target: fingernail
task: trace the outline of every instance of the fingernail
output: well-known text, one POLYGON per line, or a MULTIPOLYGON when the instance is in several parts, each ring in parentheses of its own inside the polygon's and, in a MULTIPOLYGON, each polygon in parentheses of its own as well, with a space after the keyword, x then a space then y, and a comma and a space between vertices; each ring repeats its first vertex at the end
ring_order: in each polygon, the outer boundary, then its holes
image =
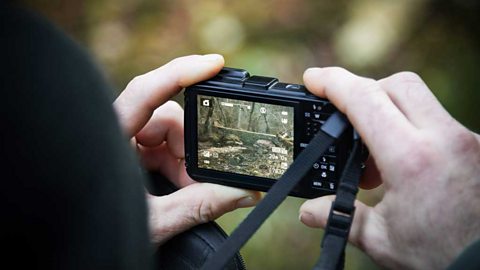
POLYGON ((299 220, 303 223, 308 224, 313 224, 314 222, 314 217, 311 213, 307 212, 301 212, 299 216, 299 220))
POLYGON ((307 69, 306 69, 304 73, 305 74, 316 71, 316 70, 320 70, 322 68, 316 67, 312 67, 307 69))
POLYGON ((222 58, 222 56, 218 54, 207 54, 202 56, 202 60, 207 61, 215 61, 215 62, 222 58))
POLYGON ((236 207, 238 208, 242 208, 249 207, 256 205, 257 201, 256 199, 250 196, 246 197, 245 197, 237 201, 236 207))

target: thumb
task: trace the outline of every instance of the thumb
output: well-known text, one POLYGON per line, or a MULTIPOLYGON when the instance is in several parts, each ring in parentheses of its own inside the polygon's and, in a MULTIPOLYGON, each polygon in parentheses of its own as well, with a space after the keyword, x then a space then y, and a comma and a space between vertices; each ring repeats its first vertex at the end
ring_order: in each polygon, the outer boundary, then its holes
POLYGON ((148 195, 149 215, 149 219, 152 242, 161 244, 177 234, 182 232, 196 225, 208 222, 217 218, 227 212, 240 208, 254 206, 260 199, 260 193, 258 192, 244 190, 207 183, 194 183, 171 194, 159 197, 148 195))
POLYGON ((177 58, 163 66, 147 73, 136 77, 129 83, 124 91, 119 96, 114 103, 121 125, 131 137, 137 134, 148 121, 156 108, 163 104, 173 96, 177 94, 181 89, 193 84, 212 77, 220 71, 224 64, 224 60, 221 55, 213 54, 200 56, 194 55, 177 58))
MULTIPOLYGON (((372 228, 373 225, 375 227, 374 223, 375 215, 372 208, 357 200, 355 203, 355 212, 349 236, 349 241, 361 249, 365 251, 365 242, 368 242, 372 228)), ((335 196, 332 195, 318 198, 306 201, 301 207, 299 218, 301 222, 310 227, 314 227, 325 228, 326 226, 331 206, 335 196)))

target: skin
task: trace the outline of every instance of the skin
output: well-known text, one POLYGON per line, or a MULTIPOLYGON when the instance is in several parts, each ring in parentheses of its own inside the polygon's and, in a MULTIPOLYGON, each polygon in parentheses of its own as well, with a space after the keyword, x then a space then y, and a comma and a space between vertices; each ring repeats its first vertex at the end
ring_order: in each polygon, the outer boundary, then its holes
POLYGON ((214 76, 220 71, 224 64, 224 58, 219 55, 213 54, 203 56, 195 55, 178 58, 159 68, 134 78, 116 100, 114 106, 124 131, 128 134, 146 169, 159 171, 180 189, 174 193, 164 196, 154 196, 147 193, 151 238, 154 243, 161 244, 177 234, 197 225, 217 218, 225 213, 241 207, 249 207, 255 205, 260 198, 261 193, 206 183, 198 183, 194 181, 187 175, 184 162, 183 109, 176 103, 168 100, 173 96, 179 93, 183 88, 214 76))
MULTIPOLYGON (((463 126, 450 116, 437 100, 419 76, 410 72, 401 72, 380 80, 375 80, 358 76, 338 67, 308 69, 304 74, 305 85, 313 94, 327 98, 348 117, 370 150, 371 159, 362 181, 362 187, 371 189, 383 183, 385 191, 383 199, 375 206, 371 207, 357 201, 355 215, 348 241, 361 249, 381 266, 391 269, 445 269, 467 245, 480 238, 480 137, 463 126)), ((325 227, 333 197, 329 196, 306 201, 300 209, 300 220, 309 227, 325 227)))
MULTIPOLYGON (((304 73, 306 87, 316 95, 330 99, 340 110, 346 114, 369 148, 372 157, 362 180, 362 188, 373 188, 383 183, 385 187, 385 194, 381 202, 372 208, 356 201, 357 208, 349 240, 373 258, 379 265, 394 269, 443 269, 470 243, 480 237, 480 137, 456 122, 442 107, 424 83, 416 74, 403 72, 378 81, 357 76, 341 68, 312 68, 304 73)), ((174 60, 164 66, 133 79, 114 104, 123 128, 130 137, 147 169, 160 171, 181 189, 170 195, 159 197, 147 195, 150 215, 150 226, 152 241, 160 244, 177 234, 194 226, 214 219, 227 212, 240 207, 253 206, 260 198, 259 193, 210 184, 193 182, 186 173, 183 160, 183 112, 178 104, 167 101, 185 87, 213 76, 223 67, 223 58, 217 55, 183 57, 174 60)), ((305 202, 300 211, 300 220, 311 227, 325 227, 332 197, 323 197, 305 202)))

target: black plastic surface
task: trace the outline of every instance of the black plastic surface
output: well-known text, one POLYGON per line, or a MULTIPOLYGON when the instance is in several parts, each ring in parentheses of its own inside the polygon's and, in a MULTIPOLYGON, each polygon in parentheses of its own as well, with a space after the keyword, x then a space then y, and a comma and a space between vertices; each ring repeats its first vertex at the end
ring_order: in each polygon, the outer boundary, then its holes
MULTIPOLYGON (((274 78, 259 76, 247 76, 248 72, 236 69, 228 69, 212 79, 197 84, 187 88, 185 92, 185 141, 187 173, 195 180, 215 183, 260 191, 267 191, 277 181, 272 179, 238 174, 229 172, 198 168, 197 131, 197 95, 211 96, 289 106, 294 108, 294 158, 300 153, 322 126, 330 115, 338 110, 326 100, 309 94, 303 85, 292 84, 281 82, 274 78)), ((349 149, 352 145, 353 132, 350 128, 327 153, 319 159, 307 176, 297 185, 290 195, 305 198, 311 198, 335 193, 340 175, 345 164, 349 149)), ((326 131, 331 131, 329 127, 326 131)))

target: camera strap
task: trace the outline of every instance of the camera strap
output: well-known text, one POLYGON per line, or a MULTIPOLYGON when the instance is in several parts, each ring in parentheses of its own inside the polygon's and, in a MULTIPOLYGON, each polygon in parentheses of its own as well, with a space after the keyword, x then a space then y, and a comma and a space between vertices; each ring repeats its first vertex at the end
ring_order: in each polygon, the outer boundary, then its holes
POLYGON ((322 250, 320 257, 313 270, 340 270, 344 268, 345 254, 345 249, 353 219, 355 210, 354 204, 358 190, 358 186, 362 171, 362 157, 361 144, 357 133, 354 131, 354 143, 351 154, 348 160, 345 168, 342 174, 335 198, 331 206, 327 223, 321 244, 322 250))
MULTIPOLYGON (((306 148, 299 154, 295 160, 279 180, 272 186, 267 194, 261 202, 254 208, 243 222, 238 226, 227 240, 223 244, 205 263, 202 268, 205 270, 221 270, 236 253, 251 237, 263 223, 288 195, 291 191, 306 174, 311 168, 311 166, 343 133, 349 125, 349 123, 345 116, 338 111, 330 116, 322 127, 306 148)), ((344 221, 331 211, 330 216, 334 216, 335 221, 330 222, 330 217, 328 223, 332 229, 328 235, 332 235, 332 237, 324 238, 322 245, 326 248, 334 245, 334 249, 329 253, 341 251, 338 258, 342 258, 346 240, 337 242, 336 238, 346 234, 337 233, 337 227, 343 229, 344 221)), ((352 199, 338 200, 337 208, 342 210, 344 206, 349 210, 348 203, 352 199)), ((352 153, 347 164, 346 171, 348 168, 349 164, 355 163, 352 157, 356 152, 360 152, 357 145, 356 151, 352 153)), ((341 194, 351 186, 347 184, 342 190, 341 194)), ((324 265, 325 263, 321 256, 318 264, 324 265)), ((343 172, 341 181, 346 177, 347 173, 343 172)), ((327 260, 327 264, 332 266, 331 260, 327 260)), ((321 269, 336 269, 334 268, 318 268, 321 269)), ((337 189, 340 191, 341 183, 337 189)), ((353 211, 351 211, 351 216, 353 219, 353 211)), ((348 229, 345 237, 348 237, 348 229)))

